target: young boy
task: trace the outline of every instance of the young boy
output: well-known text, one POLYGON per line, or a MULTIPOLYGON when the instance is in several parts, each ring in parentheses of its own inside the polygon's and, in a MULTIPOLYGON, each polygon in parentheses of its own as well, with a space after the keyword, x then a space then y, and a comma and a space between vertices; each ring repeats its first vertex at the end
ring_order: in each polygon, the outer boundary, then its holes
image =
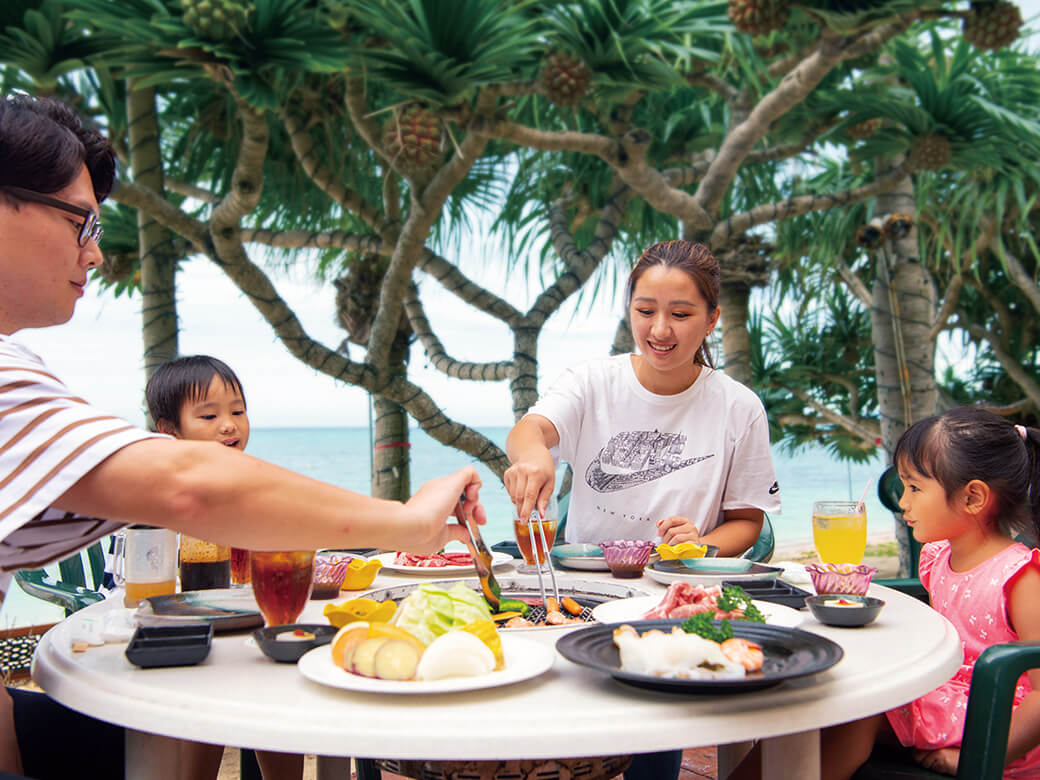
MULTIPOLYGON (((250 426, 242 384, 232 369, 219 359, 204 354, 175 359, 159 366, 148 381, 145 393, 149 412, 157 431, 181 439, 218 442, 224 446, 244 450, 249 438, 250 426)), ((181 761, 185 778, 217 778, 224 750, 223 746, 203 743, 182 742, 181 761)), ((257 751, 257 760, 265 778, 302 778, 303 755, 257 751)))

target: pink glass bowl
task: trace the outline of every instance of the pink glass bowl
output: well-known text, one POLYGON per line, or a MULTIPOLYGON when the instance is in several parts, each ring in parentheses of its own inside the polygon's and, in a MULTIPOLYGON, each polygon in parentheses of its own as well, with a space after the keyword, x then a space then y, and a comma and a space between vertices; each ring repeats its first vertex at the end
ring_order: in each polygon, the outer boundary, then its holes
POLYGON ((641 540, 616 540, 600 544, 606 563, 615 577, 628 578, 640 577, 649 561, 650 556, 655 546, 654 542, 641 540))
POLYGON ((857 565, 845 563, 834 564, 830 563, 810 563, 805 566, 810 576, 812 583, 818 594, 841 594, 866 595, 872 576, 879 570, 871 566, 862 564, 857 565))
POLYGON ((347 572, 352 557, 344 555, 320 555, 315 558, 313 586, 311 597, 313 599, 335 598, 338 594, 347 572))

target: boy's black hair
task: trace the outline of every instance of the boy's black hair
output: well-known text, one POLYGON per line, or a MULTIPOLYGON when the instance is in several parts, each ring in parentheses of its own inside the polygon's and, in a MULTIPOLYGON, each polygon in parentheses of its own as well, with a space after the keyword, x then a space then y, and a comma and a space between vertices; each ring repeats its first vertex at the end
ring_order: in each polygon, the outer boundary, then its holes
MULTIPOLYGON (((84 126, 79 116, 67 105, 57 100, 20 95, 0 96, 0 186, 16 186, 46 194, 54 193, 68 186, 79 176, 84 163, 89 171, 95 196, 99 203, 107 197, 113 187, 115 172, 115 155, 107 139, 99 133, 84 126)), ((15 199, 0 192, 0 196, 18 206, 15 199)))
POLYGON ((1012 537, 1023 531, 1036 540, 1040 535, 1040 430, 1018 426, 981 406, 961 406, 919 421, 906 430, 897 442, 893 455, 893 464, 910 468, 924 477, 936 480, 942 487, 948 500, 961 488, 973 480, 980 480, 989 486, 996 500, 995 515, 1000 530, 1012 537))
POLYGON ((148 381, 145 391, 147 406, 154 425, 158 425, 160 420, 166 420, 179 430, 181 410, 186 403, 198 401, 205 396, 214 376, 219 376, 226 385, 238 391, 245 405, 245 395, 240 381, 232 369, 219 359, 206 355, 195 355, 174 359, 159 366, 148 381))

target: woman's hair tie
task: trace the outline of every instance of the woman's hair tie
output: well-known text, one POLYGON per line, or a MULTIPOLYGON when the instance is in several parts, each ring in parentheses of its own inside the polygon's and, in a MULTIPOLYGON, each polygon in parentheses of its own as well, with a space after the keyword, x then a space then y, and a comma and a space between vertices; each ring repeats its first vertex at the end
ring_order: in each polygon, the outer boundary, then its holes
POLYGON ((1023 441, 1027 441, 1027 429, 1022 425, 1017 424, 1014 426, 1018 434, 1023 441))

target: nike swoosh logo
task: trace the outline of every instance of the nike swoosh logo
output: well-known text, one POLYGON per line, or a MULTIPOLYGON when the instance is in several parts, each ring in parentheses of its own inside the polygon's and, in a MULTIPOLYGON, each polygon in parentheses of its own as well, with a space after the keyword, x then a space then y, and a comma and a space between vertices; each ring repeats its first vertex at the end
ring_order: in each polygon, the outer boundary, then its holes
POLYGON ((590 464, 585 475, 585 480, 590 487, 600 493, 613 492, 648 483, 679 470, 715 456, 712 454, 661 465, 650 469, 624 474, 608 474, 602 468, 599 456, 590 464))
POLYGON ((780 488, 779 487, 778 482, 775 481, 769 489, 768 492, 771 495, 778 493, 780 488))

